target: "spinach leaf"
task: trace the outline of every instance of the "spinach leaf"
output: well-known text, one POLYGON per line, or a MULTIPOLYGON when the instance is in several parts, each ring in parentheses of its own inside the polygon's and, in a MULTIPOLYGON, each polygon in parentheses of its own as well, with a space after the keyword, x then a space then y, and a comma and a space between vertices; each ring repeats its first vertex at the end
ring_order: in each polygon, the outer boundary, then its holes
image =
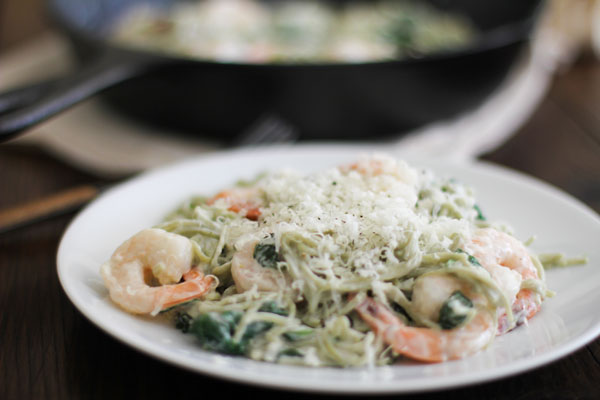
POLYGON ((175 321, 175 327, 180 330, 184 333, 188 332, 193 319, 192 318, 189 314, 185 313, 177 313, 175 321))
POLYGON ((234 341, 232 337, 235 332, 235 328, 241 318, 241 312, 229 311, 221 314, 214 312, 201 315, 193 321, 190 330, 199 340, 202 347, 206 350, 235 355, 243 355, 246 351, 240 344, 234 341))
POLYGON ((282 336, 287 340, 291 342, 298 341, 305 339, 310 336, 314 333, 314 329, 310 329, 306 328, 308 329, 300 329, 298 330, 285 332, 282 336))
POLYGON ((287 316, 288 314, 287 310, 281 307, 274 301, 266 301, 268 302, 264 302, 258 310, 260 312, 267 312, 283 316, 287 316))
POLYGON ((233 332, 235 328, 240 321, 242 317, 243 313, 240 311, 226 311, 220 314, 220 315, 223 321, 225 321, 233 332))
POLYGON ((267 331, 272 328, 273 324, 265 321, 255 321, 247 325, 239 342, 233 339, 237 327, 242 317, 242 313, 238 311, 228 311, 221 313, 211 312, 200 316, 194 320, 189 329, 198 339, 202 347, 206 350, 227 354, 236 355, 243 355, 247 353, 249 342, 258 335, 267 331))
POLYGON ((477 258, 471 255, 465 251, 459 248, 455 251, 458 253, 462 253, 467 255, 468 256, 468 260, 472 265, 481 267, 481 265, 477 259, 477 258))
POLYGON ((477 212, 477 216, 476 219, 481 221, 485 221, 486 219, 486 218, 483 214, 480 208, 476 203, 473 207, 477 212))
POLYGON ((451 329, 455 328, 464 322, 473 307, 473 304, 470 299, 466 297, 461 291, 455 291, 444 303, 440 311, 438 322, 442 329, 451 329))
POLYGON ((286 356, 289 357, 303 357, 303 354, 298 350, 294 348, 288 348, 283 350, 278 353, 278 358, 286 356))
POLYGON ((278 255, 274 244, 268 244, 258 243, 255 248, 253 255, 254 259, 259 262, 262 267, 267 268, 271 268, 275 269, 277 266, 278 255))
POLYGON ((247 325, 241 340, 240 342, 243 347, 246 348, 249 341, 260 334, 265 332, 272 328, 273 323, 265 321, 254 321, 247 325))
POLYGON ((398 18, 388 27, 387 31, 383 32, 383 36, 390 42, 397 46, 401 50, 405 50, 409 48, 413 45, 416 27, 414 21, 406 16, 398 18))

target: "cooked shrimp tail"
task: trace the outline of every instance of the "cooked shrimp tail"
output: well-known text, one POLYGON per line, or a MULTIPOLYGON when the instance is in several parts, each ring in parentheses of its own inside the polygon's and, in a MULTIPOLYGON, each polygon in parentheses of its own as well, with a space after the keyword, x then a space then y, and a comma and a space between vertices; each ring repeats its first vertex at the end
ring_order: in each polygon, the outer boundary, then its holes
POLYGON ((512 311, 513 317, 512 319, 508 318, 506 312, 503 312, 498 321, 498 335, 508 332, 516 326, 527 322, 531 318, 541 309, 541 302, 540 295, 529 289, 523 289, 517 294, 515 302, 512 305, 512 311))
POLYGON ((165 302, 162 307, 163 310, 203 296, 211 287, 214 279, 210 276, 206 276, 201 272, 195 269, 194 269, 183 275, 184 282, 177 284, 164 286, 165 290, 169 294, 165 302))

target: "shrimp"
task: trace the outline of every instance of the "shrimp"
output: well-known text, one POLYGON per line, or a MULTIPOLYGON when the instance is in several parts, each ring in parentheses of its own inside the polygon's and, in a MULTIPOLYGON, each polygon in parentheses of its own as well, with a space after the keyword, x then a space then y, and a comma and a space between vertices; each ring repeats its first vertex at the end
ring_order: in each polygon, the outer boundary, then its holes
POLYGON ((228 210, 239 214, 256 222, 261 215, 260 207, 263 205, 259 195, 258 189, 254 188, 233 188, 221 192, 206 201, 207 205, 212 205, 219 201, 224 202, 228 210))
MULTIPOLYGON (((503 232, 490 228, 477 230, 471 243, 465 246, 466 250, 473 255, 488 272, 500 287, 511 304, 512 312, 517 325, 525 322, 536 314, 541 309, 541 295, 529 289, 521 289, 521 282, 526 279, 539 279, 538 272, 525 246, 515 238, 503 232)), ((500 310, 498 335, 513 329, 516 324, 511 324, 505 310, 500 310)))
POLYGON ((348 175, 352 172, 359 175, 364 180, 365 190, 377 192, 385 192, 389 193, 390 197, 400 201, 404 201, 407 206, 412 206, 418 201, 418 175, 416 171, 403 162, 389 157, 379 156, 362 159, 355 163, 338 167, 339 171, 344 175, 348 175))
POLYGON ((254 251, 259 241, 248 241, 235 253, 232 260, 231 271, 236 287, 238 293, 244 292, 256 286, 257 290, 267 292, 276 292, 288 287, 291 281, 290 276, 275 268, 263 267, 254 257, 254 251))
POLYGON ((192 268, 193 256, 192 246, 189 240, 185 237, 158 229, 144 229, 123 243, 114 253, 108 262, 102 265, 101 273, 112 300, 121 307, 130 313, 156 315, 159 311, 204 295, 212 286, 214 278, 192 268), (183 277, 183 282, 179 283, 183 277))
POLYGON ((435 328, 409 326, 402 322, 390 309, 369 297, 357 307, 357 311, 364 321, 397 353, 418 360, 428 362, 439 362, 462 358, 475 353, 485 348, 495 336, 496 324, 493 316, 483 306, 483 298, 474 294, 466 285, 457 278, 447 275, 424 275, 417 279, 413 291, 413 302, 416 310, 421 309, 425 311, 428 317, 438 317, 443 304, 449 298, 445 296, 458 289, 467 294, 474 304, 473 315, 467 323, 453 329, 443 330, 435 328))
POLYGON ((366 177, 373 177, 383 175, 389 175, 400 181, 413 184, 416 179, 415 172, 403 162, 387 157, 380 156, 363 159, 348 165, 342 165, 339 168, 342 173, 348 173, 351 171, 355 171, 366 177))

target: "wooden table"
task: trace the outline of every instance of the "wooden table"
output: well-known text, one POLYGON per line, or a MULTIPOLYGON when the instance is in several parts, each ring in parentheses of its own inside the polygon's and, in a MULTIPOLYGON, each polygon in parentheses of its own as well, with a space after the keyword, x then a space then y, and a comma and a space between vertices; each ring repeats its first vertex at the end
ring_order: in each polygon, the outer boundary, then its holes
MULTIPOLYGON (((56 272, 55 255, 61 235, 73 215, 71 214, 0 236, 0 399, 56 398, 143 399, 191 398, 204 397, 209 389, 222 396, 232 395, 238 398, 255 397, 315 398, 320 396, 272 391, 209 378, 172 367, 135 351, 108 336, 85 319, 68 300, 59 284, 56 272)), ((558 186, 600 212, 600 63, 589 57, 579 61, 571 70, 556 79, 549 94, 525 126, 503 146, 482 158, 525 172, 558 186)), ((512 399, 571 398, 600 398, 600 339, 556 363, 514 377, 456 390, 418 395, 410 398, 512 399)), ((84 183, 98 183, 97 179, 73 168, 35 148, 17 146, 9 144, 0 145, 0 209, 84 183)))

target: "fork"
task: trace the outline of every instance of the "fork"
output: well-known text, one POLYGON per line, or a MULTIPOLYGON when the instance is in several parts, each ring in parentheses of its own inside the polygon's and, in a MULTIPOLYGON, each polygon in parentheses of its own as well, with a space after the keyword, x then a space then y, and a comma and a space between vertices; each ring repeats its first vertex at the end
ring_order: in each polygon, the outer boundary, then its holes
POLYGON ((266 114, 261 117, 253 124, 249 128, 233 139, 231 144, 236 147, 254 146, 263 144, 286 143, 291 143, 297 141, 300 137, 298 130, 281 118, 273 114, 266 114))

